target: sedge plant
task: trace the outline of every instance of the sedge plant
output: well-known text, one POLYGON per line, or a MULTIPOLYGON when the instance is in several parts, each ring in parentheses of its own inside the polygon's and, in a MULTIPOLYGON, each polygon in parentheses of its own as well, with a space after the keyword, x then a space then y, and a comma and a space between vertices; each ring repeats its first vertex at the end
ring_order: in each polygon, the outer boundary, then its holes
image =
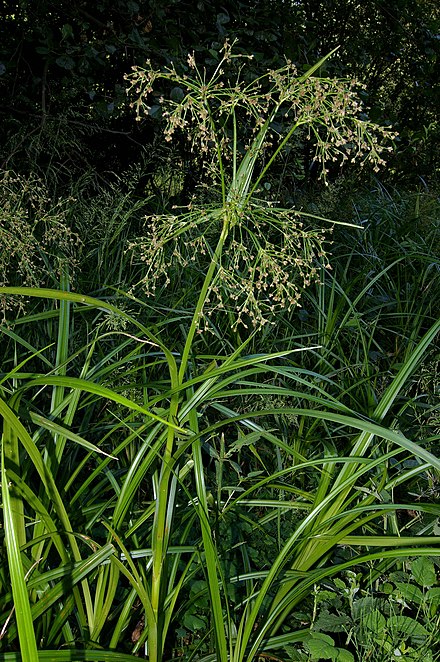
POLYGON ((194 638, 193 654, 212 660, 252 660, 310 636, 308 630, 292 630, 290 615, 316 583, 354 565, 407 555, 436 553, 435 536, 401 537, 397 529, 380 531, 381 517, 410 508, 431 514, 436 509, 425 503, 384 503, 376 496, 440 464, 438 459, 385 421, 439 330, 438 323, 429 330, 396 375, 370 418, 358 414, 320 387, 320 376, 289 363, 292 350, 246 355, 247 346, 256 330, 273 322, 277 309, 297 306, 300 289, 319 277, 319 260, 325 261, 322 230, 306 229, 296 211, 283 209, 260 197, 266 174, 285 145, 300 131, 315 141, 317 161, 324 166, 328 158, 382 161, 380 136, 386 140, 394 135, 362 119, 351 82, 319 78, 319 63, 300 77, 291 64, 246 83, 240 62, 227 45, 211 77, 189 56, 187 73, 137 68, 129 78, 139 112, 147 111, 153 85, 159 80, 179 88, 179 101, 163 102, 167 137, 184 130, 201 159, 214 193, 183 212, 147 218, 147 237, 130 247, 146 270, 136 287, 153 297, 159 284, 170 278, 172 260, 185 272, 193 256, 201 257, 199 287, 188 328, 171 345, 139 318, 104 301, 69 291, 68 271, 63 271, 59 289, 2 287, 2 298, 20 295, 57 303, 57 307, 16 320, 14 327, 1 329, 17 357, 1 376, 1 412, 4 419, 2 481, 7 558, 12 588, 2 572, 5 596, 1 622, 5 650, 0 659, 18 660, 17 642, 31 659, 133 659, 142 652, 153 662, 171 657, 177 617, 195 606, 190 587, 194 580, 202 581, 209 605, 205 637, 194 638), (328 446, 323 455, 305 456, 279 434, 273 422, 285 415, 319 420, 328 434, 345 428, 352 448, 340 457, 328 446), (198 340, 221 310, 232 328, 253 331, 230 353, 201 357, 198 340), (287 536, 279 526, 271 565, 254 568, 245 534, 273 541, 273 524, 282 520, 288 524, 287 536), (56 350, 26 338, 23 329, 57 321, 56 350), (235 518, 239 538, 225 550, 221 534, 229 518, 235 518), (392 461, 410 455, 418 466, 400 477, 391 470, 392 461), (338 567, 331 563, 331 552, 338 546, 359 550, 338 567), (270 397, 289 403, 291 407, 249 407, 248 402, 270 397), (245 570, 233 575, 224 563, 225 556, 236 558, 237 552, 245 570), (252 457, 245 475, 241 468, 246 452, 252 457), (206 456, 215 464, 215 490, 206 456), (313 491, 296 479, 308 474, 313 491), (233 79, 223 69, 238 62, 233 79), (231 603, 231 586, 238 586, 238 599, 231 603), (273 122, 284 117, 278 135, 273 122), (75 334, 85 324, 88 333, 75 334))
MULTIPOLYGON (((394 528, 393 513, 412 510, 435 517, 439 508, 423 501, 395 503, 379 498, 425 472, 440 470, 440 462, 432 454, 380 420, 391 409, 438 331, 438 324, 431 329, 385 392, 374 420, 359 416, 312 384, 318 375, 285 365, 286 354, 218 357, 217 363, 171 388, 171 378, 164 379, 164 367, 178 374, 174 356, 142 324, 105 302, 65 291, 6 288, 1 292, 62 301, 75 317, 101 309, 132 324, 128 335, 102 332, 79 352, 83 358, 80 378, 72 375, 73 354, 64 358, 68 369, 36 373, 25 369, 36 352, 2 377, 3 476, 5 535, 13 593, 4 592, 3 639, 12 644, 17 635, 33 660, 32 636, 53 659, 73 659, 79 654, 87 659, 132 659, 122 644, 131 628, 134 654, 146 646, 149 657, 159 641, 165 656, 175 616, 191 608, 186 596, 194 579, 203 580, 210 607, 208 648, 216 650, 211 659, 253 659, 261 653, 309 639, 309 630, 288 629, 290 612, 312 591, 314 585, 350 567, 401 557, 438 554, 433 530, 414 536, 394 528), (288 415, 308 417, 352 432, 352 451, 347 455, 301 456, 270 424, 276 417, 288 415), (266 544, 277 550, 269 568, 244 561, 263 533, 266 544), (271 409, 238 406, 245 399, 271 396, 298 405, 271 409), (225 484, 228 466, 241 467, 246 448, 259 459, 261 471, 239 472, 225 484), (202 456, 202 445, 215 460, 217 489, 214 498, 202 456), (245 569, 235 576, 224 568, 223 555, 236 555, 238 548, 245 569), (338 566, 329 562, 329 553, 337 547, 360 550, 338 566), (226 550, 219 534, 233 521, 239 539, 226 550), (279 466, 272 466, 260 456, 263 442, 283 459, 279 466), (60 469, 70 459, 72 444, 82 452, 70 476, 60 469), (273 544, 273 524, 279 516, 291 529, 273 544), (57 392, 55 409, 42 414, 47 389, 57 392), (151 374, 146 386, 150 394, 143 402, 137 394, 145 370, 151 374), (306 472, 317 481, 314 491, 305 490, 298 479, 306 472), (236 586, 241 599, 235 606, 229 602, 230 586, 236 586), (402 471, 399 461, 409 456, 416 459, 415 466, 402 471), (102 352, 111 337, 120 339, 108 357, 102 352), (73 408, 82 422, 78 431, 71 428, 73 408), (169 472, 168 492, 163 493, 165 458, 169 472), (70 649, 69 657, 52 649, 50 644, 70 649), (169 431, 174 435, 174 445, 166 458, 169 431), (161 511, 165 520, 164 537, 160 538, 161 511), (174 412, 170 417, 171 398, 178 397, 174 412), (223 439, 223 450, 215 451, 216 439, 223 439), (276 386, 273 377, 287 381, 284 387, 276 386), (103 412, 93 425, 95 407, 103 412), (376 522, 387 521, 391 524, 383 530, 376 522), (162 377, 156 383, 153 376, 159 369, 162 377), (157 573, 153 564, 160 552, 157 573), (133 616, 144 625, 135 627, 133 616), (28 413, 23 417, 22 402, 28 413)), ((4 653, 4 660, 18 660, 16 652, 4 653)))

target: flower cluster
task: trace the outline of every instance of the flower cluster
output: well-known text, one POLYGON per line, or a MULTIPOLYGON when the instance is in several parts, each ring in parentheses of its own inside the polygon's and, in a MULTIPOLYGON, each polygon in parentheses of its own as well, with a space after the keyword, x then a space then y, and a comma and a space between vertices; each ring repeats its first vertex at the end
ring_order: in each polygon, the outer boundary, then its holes
MULTIPOLYGON (((67 217, 66 204, 69 200, 55 202, 49 199, 44 184, 35 176, 25 177, 7 171, 0 174, 0 244, 2 248, 0 255, 0 286, 15 285, 37 287, 47 285, 45 279, 50 271, 57 272, 59 258, 67 262, 71 269, 75 267, 78 248, 81 242, 79 236, 72 231, 67 217)), ((3 312, 14 306, 23 307, 23 301, 7 298, 0 301, 3 312)))
POLYGON ((216 276, 210 288, 208 316, 212 315, 214 309, 222 309, 226 305, 230 307, 231 319, 234 319, 233 327, 258 328, 272 321, 276 313, 283 311, 290 311, 300 305, 302 290, 313 282, 319 282, 319 265, 324 261, 324 265, 329 267, 323 246, 325 237, 322 231, 306 230, 298 215, 288 210, 254 208, 254 214, 247 215, 232 231, 229 242, 216 276))
MULTIPOLYGON (((228 312, 232 328, 259 328, 271 321, 279 310, 289 311, 300 305, 301 291, 314 282, 319 282, 320 265, 329 268, 324 246, 326 238, 322 230, 305 229, 299 214, 291 210, 284 210, 255 204, 251 206, 231 228, 214 277, 208 288, 207 297, 200 315, 200 330, 209 330, 212 317, 217 312, 228 312)), ((147 296, 155 296, 158 290, 171 284, 179 270, 194 268, 197 273, 206 273, 212 254, 211 244, 219 225, 221 208, 194 208, 187 214, 153 216, 146 218, 145 235, 129 245, 128 249, 144 266, 144 277, 133 289, 140 287, 147 296)))
POLYGON ((199 332, 210 327, 210 317, 217 311, 226 311, 232 327, 258 328, 268 323, 279 310, 290 310, 299 305, 302 289, 319 280, 320 268, 329 266, 324 249, 324 230, 304 227, 299 212, 289 209, 280 209, 274 201, 256 199, 270 166, 290 141, 297 139, 298 132, 314 144, 314 157, 325 181, 329 162, 357 161, 377 168, 384 163, 384 156, 396 134, 369 122, 365 115, 358 97, 359 86, 355 81, 317 77, 318 65, 301 76, 291 62, 276 70, 271 70, 251 82, 247 80, 245 67, 248 56, 234 55, 230 45, 226 43, 213 75, 199 69, 193 54, 188 57, 187 70, 180 75, 173 66, 160 72, 148 62, 145 67, 135 67, 127 79, 138 119, 150 112, 155 98, 165 121, 165 139, 170 142, 177 131, 187 137, 196 160, 203 166, 205 173, 205 197, 211 206, 193 203, 186 213, 148 217, 146 225, 146 235, 129 246, 145 265, 141 283, 147 295, 155 296, 158 283, 169 284, 177 266, 185 268, 195 262, 204 283, 201 291, 207 295, 195 311, 199 332), (154 96, 156 86, 162 86, 160 99, 154 96))
POLYGON ((251 148, 258 131, 267 123, 267 128, 264 143, 266 157, 275 151, 284 138, 293 136, 292 128, 307 127, 307 137, 314 145, 314 159, 320 166, 321 177, 326 179, 328 162, 358 162, 362 165, 370 163, 376 171, 385 163, 384 154, 392 150, 392 142, 397 134, 368 120, 359 97, 362 87, 356 80, 303 75, 299 76, 296 68, 290 61, 277 70, 270 70, 251 83, 247 82, 240 67, 233 67, 234 74, 228 75, 227 66, 238 59, 243 69, 248 56, 233 55, 229 44, 224 47, 223 56, 211 77, 198 69, 193 54, 188 57, 188 73, 179 74, 173 66, 160 72, 147 61, 146 67, 134 67, 132 73, 125 77, 129 83, 127 93, 136 98, 131 103, 139 120, 151 111, 152 104, 158 101, 166 124, 164 132, 167 141, 171 141, 177 131, 184 133, 190 142, 195 155, 202 157, 204 165, 213 173, 212 164, 218 161, 219 155, 224 160, 232 160, 238 148, 242 153, 251 148), (159 81, 171 83, 173 87, 168 98, 162 94, 158 100, 154 95, 155 86, 159 81))

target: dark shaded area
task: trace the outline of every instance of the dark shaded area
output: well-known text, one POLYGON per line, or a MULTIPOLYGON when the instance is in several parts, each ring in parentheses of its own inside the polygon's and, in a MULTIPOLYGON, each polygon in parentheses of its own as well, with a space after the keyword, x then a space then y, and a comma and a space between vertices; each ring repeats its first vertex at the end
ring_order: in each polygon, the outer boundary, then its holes
POLYGON ((249 67, 249 76, 280 64, 286 56, 305 69, 338 45, 339 50, 327 65, 326 75, 355 76, 365 83, 364 100, 372 119, 381 123, 392 123, 401 133, 397 152, 390 165, 388 176, 395 179, 420 177, 431 180, 439 174, 439 129, 437 113, 439 98, 438 70, 440 9, 436 0, 369 0, 360 4, 355 0, 338 0, 334 2, 262 0, 258 3, 234 0, 185 2, 175 0, 75 2, 5 0, 1 3, 2 11, 0 50, 0 118, 1 167, 22 172, 35 168, 58 185, 66 183, 86 170, 93 170, 99 178, 111 179, 111 173, 120 173, 139 160, 145 148, 151 149, 161 121, 152 118, 137 126, 125 97, 124 76, 134 64, 142 64, 148 57, 159 66, 172 63, 184 68, 188 52, 194 51, 207 68, 215 63, 216 54, 226 39, 236 40, 239 48, 255 56, 249 67))

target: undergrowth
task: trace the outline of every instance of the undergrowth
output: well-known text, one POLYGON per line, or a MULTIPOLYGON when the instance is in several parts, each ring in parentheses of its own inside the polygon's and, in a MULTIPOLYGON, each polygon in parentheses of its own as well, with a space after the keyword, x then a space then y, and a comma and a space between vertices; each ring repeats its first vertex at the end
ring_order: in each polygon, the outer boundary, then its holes
POLYGON ((73 183, 68 197, 53 202, 42 179, 5 173, 2 179, 4 253, 1 258, 2 354, 0 381, 2 516, 0 566, 0 661, 176 659, 233 662, 257 660, 413 660, 420 650, 429 662, 437 659, 439 495, 438 331, 439 323, 438 201, 431 193, 388 191, 379 184, 355 189, 348 180, 326 187, 321 195, 301 195, 294 209, 271 200, 269 170, 298 129, 315 135, 318 161, 325 155, 382 159, 375 128, 359 116, 351 83, 318 78, 319 64, 301 76, 290 65, 257 81, 220 85, 223 65, 239 75, 243 68, 227 47, 209 81, 190 55, 187 72, 138 70, 131 77, 139 110, 151 108, 152 83, 163 83, 165 131, 170 138, 176 129, 187 131, 198 158, 207 152, 205 176, 216 172, 210 191, 205 178, 189 208, 170 209, 183 181, 170 161, 159 161, 147 195, 135 197, 139 169, 134 166, 112 186, 90 185, 86 177, 73 183), (335 224, 331 245, 321 230, 330 218, 335 224), (330 114, 308 102, 319 93, 330 114), (359 129, 360 143, 354 147, 352 120, 359 129), (162 187, 162 199, 155 198, 154 186, 162 187), (341 107, 348 112, 344 128, 341 107))

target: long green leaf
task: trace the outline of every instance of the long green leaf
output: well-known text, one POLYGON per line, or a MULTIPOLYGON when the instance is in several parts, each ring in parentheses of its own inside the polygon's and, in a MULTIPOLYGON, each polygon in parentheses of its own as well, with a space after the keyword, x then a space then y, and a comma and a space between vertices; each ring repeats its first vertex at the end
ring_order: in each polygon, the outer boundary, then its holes
POLYGON ((80 390, 97 395, 133 410, 143 414, 154 421, 158 422, 166 427, 170 427, 183 435, 188 435, 188 431, 173 423, 162 418, 151 412, 148 408, 144 407, 108 388, 87 380, 68 376, 64 377, 60 376, 46 376, 34 378, 21 387, 17 393, 22 392, 30 388, 37 386, 44 386, 57 385, 80 390))
MULTIPOLYGON (((273 415, 289 415, 304 416, 321 420, 335 422, 347 427, 356 429, 367 434, 372 438, 375 436, 385 439, 408 451, 428 464, 440 471, 440 459, 428 451, 418 444, 409 440, 401 433, 370 421, 339 413, 316 410, 287 407, 286 408, 266 409, 239 415, 235 415, 228 418, 228 422, 250 420, 256 418, 262 418, 273 415)), ((205 430, 205 434, 213 431, 225 425, 225 421, 221 421, 214 424, 205 430)), ((357 455, 352 451, 353 456, 362 457, 362 455, 357 455)))
MULTIPOLYGON (((10 409, 6 403, 0 397, 0 415, 14 430, 14 432, 24 447, 36 470, 48 496, 52 502, 63 528, 64 532, 72 532, 69 517, 63 500, 61 496, 51 473, 46 466, 34 442, 25 428, 14 412, 10 409)), ((74 557, 76 561, 81 561, 81 555, 75 538, 71 535, 70 542, 74 557)), ((87 584, 83 584, 83 590, 89 617, 91 619, 91 604, 89 588, 87 584)), ((79 616, 82 620, 84 627, 86 621, 83 606, 78 596, 77 603, 76 601, 79 616)))
MULTIPOLYGON (((124 653, 111 651, 87 649, 75 649, 73 650, 49 650, 39 651, 37 655, 36 662, 78 662, 82 661, 87 662, 139 662, 139 657, 124 653)), ((16 653, 0 653, 0 662, 31 662, 30 658, 26 658, 24 654, 16 653)))
POLYGON ((40 616, 77 584, 80 583, 97 568, 103 563, 109 560, 114 553, 114 547, 109 543, 102 547, 85 559, 75 565, 68 575, 48 590, 43 596, 32 608, 32 614, 35 619, 40 616))
POLYGON ((265 643, 269 638, 266 634, 273 629, 274 624, 279 617, 281 613, 290 612, 293 608, 310 590, 313 585, 317 584, 327 577, 331 577, 339 574, 345 570, 364 564, 370 564, 375 560, 399 558, 408 558, 422 556, 439 556, 440 546, 416 549, 410 548, 387 550, 356 556, 346 562, 328 567, 320 568, 310 571, 304 579, 290 590, 286 594, 277 606, 267 614, 265 619, 256 632, 249 650, 242 655, 241 660, 252 662, 258 655, 259 651, 263 648, 267 650, 265 643))
MULTIPOLYGON (((61 376, 65 376, 67 372, 67 366, 66 366, 69 350, 70 324, 70 312, 72 302, 67 299, 60 299, 60 312, 58 326, 57 351, 55 365, 55 373, 61 376)), ((55 431, 53 435, 54 453, 56 460, 56 466, 53 467, 53 473, 55 477, 63 454, 65 443, 65 439, 63 435, 55 431)), ((51 408, 51 412, 57 409, 64 399, 65 386, 55 384, 52 391, 51 408)), ((61 268, 60 291, 69 291, 69 278, 67 265, 62 264, 61 268)), ((46 461, 50 461, 49 454, 46 461)))
POLYGON ((67 440, 69 440, 92 452, 98 453, 113 459, 117 460, 118 458, 107 453, 94 444, 88 441, 79 435, 73 432, 61 425, 34 412, 30 412, 29 415, 33 422, 47 430, 63 436, 67 440))
POLYGON ((3 511, 8 567, 12 590, 20 646, 25 662, 38 662, 37 646, 29 597, 26 585, 25 575, 20 553, 19 546, 14 524, 14 517, 11 507, 11 501, 9 493, 9 481, 4 461, 4 454, 2 448, 1 457, 1 491, 3 506, 3 511))
POLYGON ((170 350, 143 324, 125 312, 114 306, 106 302, 89 296, 68 292, 44 288, 10 287, 0 287, 0 293, 3 295, 19 295, 47 299, 69 301, 112 313, 132 324, 142 332, 151 342, 162 350, 166 358, 171 378, 172 386, 177 385, 177 370, 175 358, 170 350))

